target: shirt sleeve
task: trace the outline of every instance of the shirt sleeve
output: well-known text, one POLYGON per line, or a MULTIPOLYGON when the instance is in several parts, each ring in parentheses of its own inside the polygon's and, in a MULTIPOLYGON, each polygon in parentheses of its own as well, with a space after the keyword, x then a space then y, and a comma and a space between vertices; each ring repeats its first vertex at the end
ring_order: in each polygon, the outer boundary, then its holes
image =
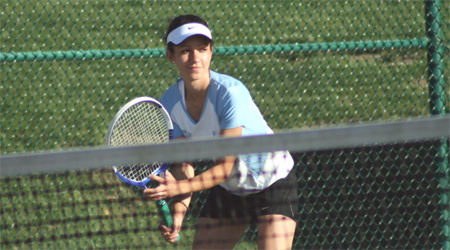
POLYGON ((245 127, 247 116, 248 118, 248 108, 252 101, 251 97, 249 92, 245 86, 241 84, 242 85, 237 85, 230 88, 227 91, 223 96, 222 100, 219 104, 219 117, 220 125, 221 129, 229 129, 243 126, 245 127))
POLYGON ((174 105, 178 100, 174 97, 178 96, 176 92, 176 88, 172 86, 167 90, 165 91, 159 101, 160 101, 169 114, 172 120, 173 128, 173 138, 176 138, 184 135, 178 124, 174 122, 174 118, 172 113, 174 105))

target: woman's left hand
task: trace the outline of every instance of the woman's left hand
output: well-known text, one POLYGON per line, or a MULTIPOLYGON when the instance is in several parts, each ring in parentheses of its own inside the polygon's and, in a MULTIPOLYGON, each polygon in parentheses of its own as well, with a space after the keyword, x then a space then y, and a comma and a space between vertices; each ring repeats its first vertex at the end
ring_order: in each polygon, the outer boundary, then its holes
POLYGON ((176 180, 173 176, 169 171, 166 171, 166 179, 163 178, 159 176, 154 175, 150 175, 149 178, 153 181, 160 183, 157 187, 153 188, 148 188, 143 191, 144 196, 154 201, 165 199, 178 195, 170 191, 170 187, 172 186, 176 186, 176 180))

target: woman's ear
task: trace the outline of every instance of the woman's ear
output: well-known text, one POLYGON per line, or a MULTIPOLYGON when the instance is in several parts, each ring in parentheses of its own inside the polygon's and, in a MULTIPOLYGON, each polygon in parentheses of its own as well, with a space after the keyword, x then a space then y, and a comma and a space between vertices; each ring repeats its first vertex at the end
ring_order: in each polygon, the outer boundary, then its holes
POLYGON ((166 56, 170 63, 171 62, 173 65, 175 62, 174 57, 172 52, 170 50, 166 50, 166 56))

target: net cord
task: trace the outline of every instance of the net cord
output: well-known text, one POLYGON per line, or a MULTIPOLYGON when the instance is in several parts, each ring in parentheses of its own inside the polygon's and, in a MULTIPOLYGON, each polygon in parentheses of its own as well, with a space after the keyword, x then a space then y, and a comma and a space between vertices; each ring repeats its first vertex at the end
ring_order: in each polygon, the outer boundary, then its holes
POLYGON ((154 162, 158 161, 167 162, 193 161, 203 159, 211 159, 236 154, 236 149, 239 149, 239 154, 285 150, 293 152, 304 152, 314 150, 324 150, 334 148, 343 148, 424 140, 450 138, 450 117, 439 117, 414 120, 374 124, 352 125, 347 126, 278 133, 272 135, 226 138, 179 140, 161 144, 156 144, 109 148, 105 146, 82 149, 74 149, 67 151, 48 151, 24 154, 2 154, 0 159, 1 169, 1 177, 38 173, 60 172, 64 171, 109 168, 114 165, 139 164, 143 162, 154 162))

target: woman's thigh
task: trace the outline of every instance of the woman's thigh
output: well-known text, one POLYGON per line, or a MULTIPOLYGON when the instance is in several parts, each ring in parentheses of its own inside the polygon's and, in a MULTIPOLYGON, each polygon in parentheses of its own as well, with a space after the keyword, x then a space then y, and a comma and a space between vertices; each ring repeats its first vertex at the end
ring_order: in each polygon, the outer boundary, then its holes
POLYGON ((258 217, 258 249, 292 249, 292 247, 296 226, 296 221, 286 216, 281 215, 277 214, 271 214, 258 217))
POLYGON ((198 222, 196 228, 193 245, 193 249, 232 249, 240 239, 244 233, 248 225, 249 219, 240 219, 218 218, 207 218, 201 217, 198 222))

